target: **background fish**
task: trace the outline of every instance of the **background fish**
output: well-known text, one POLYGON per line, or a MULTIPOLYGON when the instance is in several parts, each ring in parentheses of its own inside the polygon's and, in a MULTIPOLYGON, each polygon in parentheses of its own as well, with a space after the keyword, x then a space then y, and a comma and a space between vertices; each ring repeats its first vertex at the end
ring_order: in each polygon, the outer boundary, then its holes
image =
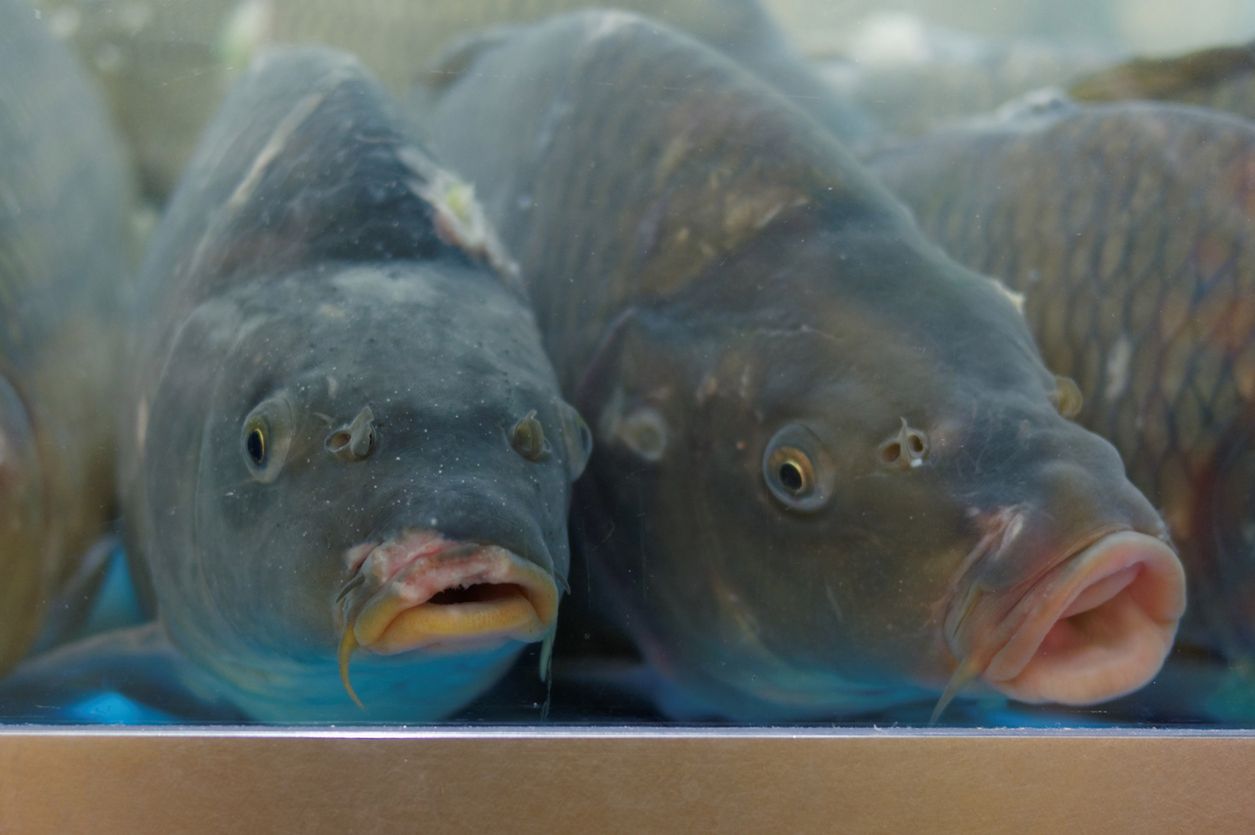
MULTIPOLYGON (((588 13, 553 19, 481 52, 462 77, 450 80, 430 122, 435 149, 473 180, 533 294, 539 322, 564 388, 593 426, 597 449, 577 496, 579 538, 595 585, 579 590, 591 613, 614 616, 694 715, 765 721, 852 715, 956 692, 972 678, 997 692, 1027 701, 1092 702, 1138 687, 1158 669, 1183 604, 1182 572, 1152 508, 1127 481, 1113 447, 1057 414, 1071 390, 1045 371, 1015 303, 995 282, 960 267, 923 238, 906 213, 825 130, 747 74, 699 43, 629 14, 588 13)), ((575 636, 588 611, 566 609, 575 636)))
POLYGON ((1208 49, 1173 58, 1143 58, 1101 71, 1075 81, 1069 88, 1069 94, 1077 100, 1095 102, 1134 99, 1166 100, 1199 105, 1236 114, 1255 121, 1255 40, 1245 45, 1208 49))
POLYGON ((114 508, 111 472, 113 425, 109 410, 121 365, 117 351, 122 333, 119 299, 133 256, 128 219, 130 192, 119 146, 78 65, 44 30, 29 7, 19 0, 0 1, 0 577, 0 674, 26 652, 49 605, 83 569, 82 559, 94 540, 103 535, 114 508))
POLYGON ((1064 105, 997 124, 940 134, 876 156, 873 167, 913 208, 924 229, 951 253, 973 268, 998 276, 1026 296, 1025 310, 1048 364, 1054 371, 1074 377, 1085 399, 1077 419, 1117 444, 1133 480, 1162 511, 1184 560, 1194 600, 1182 629, 1182 643, 1234 661, 1251 658, 1255 645, 1255 126, 1220 113, 1148 103, 1081 107, 1064 105))
MULTIPOLYGON (((58 31, 71 40, 104 85, 111 107, 136 156, 146 191, 158 198, 166 194, 186 162, 203 127, 235 75, 258 49, 270 42, 317 42, 349 50, 359 55, 396 92, 404 91, 420 76, 424 65, 459 37, 484 27, 532 21, 557 12, 598 4, 583 0, 372 0, 348 3, 337 0, 140 0, 120 4, 114 0, 38 0, 58 31)), ((611 4, 646 13, 693 33, 749 65, 839 131, 861 130, 859 118, 830 94, 754 0, 619 0, 611 4)))
POLYGON ((8 703, 44 678, 63 699, 76 683, 96 684, 107 661, 125 689, 141 696, 166 676, 210 706, 223 703, 265 722, 436 720, 491 686, 524 645, 550 635, 569 562, 566 527, 569 486, 587 459, 588 430, 562 398, 512 270, 464 184, 434 164, 409 134, 374 80, 347 55, 311 49, 266 54, 240 83, 211 126, 146 254, 135 317, 139 335, 131 363, 135 391, 123 444, 122 476, 131 549, 150 582, 161 622, 65 649, 17 675, 8 703))
POLYGON ((859 138, 872 142, 883 141, 883 135, 912 135, 991 110, 1007 102, 1037 90, 1064 86, 1084 73, 1108 67, 1126 54, 1116 46, 1083 41, 1024 36, 993 38, 930 24, 920 17, 899 12, 885 12, 849 28, 853 33, 841 53, 818 57, 817 66, 826 81, 868 115, 880 131, 859 138))

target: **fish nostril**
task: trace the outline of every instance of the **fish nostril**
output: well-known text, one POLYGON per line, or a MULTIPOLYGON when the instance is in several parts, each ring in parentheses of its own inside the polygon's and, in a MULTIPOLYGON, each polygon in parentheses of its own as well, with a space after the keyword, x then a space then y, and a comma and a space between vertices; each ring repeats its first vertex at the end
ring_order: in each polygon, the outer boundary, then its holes
POLYGON ((897 434, 880 446, 880 456, 882 463, 888 466, 908 469, 922 465, 929 449, 929 442, 926 434, 909 426, 904 417, 897 434))
POLYGON ((370 455, 377 441, 372 409, 368 406, 363 408, 349 425, 336 430, 329 434, 324 443, 325 449, 338 459, 344 461, 354 461, 363 459, 370 455))

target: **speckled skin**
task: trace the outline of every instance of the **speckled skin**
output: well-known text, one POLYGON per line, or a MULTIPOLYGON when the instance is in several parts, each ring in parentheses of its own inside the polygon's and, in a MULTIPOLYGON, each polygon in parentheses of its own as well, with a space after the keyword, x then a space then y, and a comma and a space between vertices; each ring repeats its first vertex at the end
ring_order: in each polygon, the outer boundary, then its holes
POLYGON ((608 616, 629 633, 689 716, 768 721, 849 716, 938 695, 954 668, 943 621, 961 581, 957 574, 1000 507, 1028 508, 1020 541, 1033 544, 974 571, 990 595, 1009 593, 1094 530, 1124 526, 1157 533, 1159 518, 1127 481, 1111 445, 1061 418, 1050 401, 1056 383, 1040 362, 1023 318, 995 283, 959 266, 926 241, 907 213, 829 134, 747 74, 696 42, 631 15, 587 12, 541 24, 480 55, 461 78, 448 81, 429 121, 436 150, 472 181, 529 283, 544 337, 563 384, 594 430, 596 452, 577 490, 577 531, 592 580, 566 612, 578 644, 578 618, 608 616), (815 491, 797 505, 783 498, 771 455, 791 444, 814 464, 815 491), (908 461, 892 445, 916 428, 931 445, 908 461))
POLYGON ((1135 482, 1165 515, 1186 565, 1193 602, 1182 631, 1184 641, 1235 659, 1251 656, 1255 644, 1255 126, 1223 114, 1172 105, 1127 104, 1077 107, 1065 105, 992 126, 944 133, 875 157, 874 168, 913 207, 922 226, 952 254, 974 268, 999 276, 1026 295, 1026 313, 1051 370, 1074 377, 1086 399, 1078 420, 1116 443, 1135 482))
POLYGON ((39 0, 57 29, 68 36, 104 86, 110 105, 136 156, 147 193, 159 198, 167 194, 234 76, 246 66, 250 55, 267 43, 321 43, 355 52, 394 92, 403 93, 446 46, 480 28, 522 23, 581 7, 611 5, 650 15, 693 33, 751 66, 837 129, 855 130, 861 122, 828 93, 755 0, 621 0, 606 4, 577 0, 372 0, 347 3, 336 0, 140 0, 123 4, 107 0, 39 0))
POLYGON ((44 610, 95 539, 102 536, 114 511, 111 403, 119 370, 120 299, 133 254, 128 218, 130 193, 118 143, 78 66, 21 0, 0 1, 0 634, 0 674, 9 668, 28 648, 44 610))
POLYGON ((1245 45, 1202 50, 1175 58, 1157 59, 1139 59, 1089 75, 1074 82, 1067 90, 1071 96, 1082 101, 1097 102, 1138 99, 1152 99, 1192 104, 1232 113, 1255 121, 1255 41, 1245 45))
POLYGON ((580 421, 562 400, 523 296, 505 263, 458 230, 429 191, 445 176, 418 145, 375 80, 347 55, 309 48, 268 53, 243 77, 210 127, 145 257, 136 309, 131 408, 124 437, 122 471, 130 544, 151 584, 161 622, 198 683, 263 721, 421 721, 445 716, 491 685, 524 645, 518 641, 441 655, 413 651, 389 657, 361 654, 353 659, 352 683, 366 710, 354 706, 338 675, 337 650, 345 626, 337 597, 355 570, 345 555, 362 543, 377 543, 410 529, 434 529, 450 539, 499 545, 566 582, 569 487, 586 457, 580 421), (378 435, 362 461, 325 447, 336 426, 348 426, 369 406, 378 435), (534 409, 550 450, 533 462, 510 448, 509 428, 534 409), (273 469, 261 476, 248 462, 249 417, 266 413, 273 469))

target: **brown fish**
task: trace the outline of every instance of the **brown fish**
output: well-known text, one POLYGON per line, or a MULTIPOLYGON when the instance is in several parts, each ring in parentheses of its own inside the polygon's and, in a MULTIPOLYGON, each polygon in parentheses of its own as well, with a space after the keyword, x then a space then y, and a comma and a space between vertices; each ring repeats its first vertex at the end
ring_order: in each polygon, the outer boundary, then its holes
POLYGON ((484 51, 442 91, 429 124, 437 153, 472 180, 527 281, 564 391, 585 414, 596 436, 589 474, 577 487, 577 529, 594 586, 581 596, 631 635, 659 676, 701 715, 755 721, 847 716, 950 695, 968 682, 1028 702, 1090 703, 1138 688, 1160 667, 1183 603, 1183 577, 1152 508, 1127 480, 1112 446, 1058 414, 1069 392, 1042 366, 1023 317, 1000 285, 951 261, 923 237, 906 212, 827 131, 732 63, 691 39, 630 14, 585 12, 530 27, 484 51))
MULTIPOLYGON (((100 0, 38 0, 57 30, 71 41, 102 83, 117 122, 132 146, 147 193, 163 198, 186 163, 200 133, 236 76, 256 51, 268 43, 321 43, 356 53, 395 92, 403 92, 420 77, 423 66, 456 39, 478 29, 537 20, 551 14, 600 4, 586 0, 375 0, 348 3, 341 0, 139 0, 122 4, 100 0)), ((647 14, 692 33, 748 65, 839 132, 861 129, 858 117, 826 89, 755 0, 617 0, 609 4, 647 14)))
POLYGON ((914 209, 922 226, 949 252, 973 268, 1001 277, 1026 296, 1025 311, 1050 368, 1075 379, 1085 399, 1078 420, 1113 441, 1123 456, 1132 479, 1162 511, 1182 552, 1195 603, 1182 627, 1182 642, 1237 661, 1255 653, 1255 126, 1227 115, 1189 107, 1142 103, 1078 107, 1065 104, 998 124, 943 133, 877 156, 873 167, 914 209))
POLYGON ((0 5, 0 577, 0 674, 26 652, 51 601, 80 568, 80 559, 106 528, 114 507, 112 484, 112 419, 122 330, 120 300, 133 254, 128 223, 130 193, 120 147, 81 70, 21 0, 1 0, 0 5))
POLYGON ((1168 59, 1138 59, 1082 78, 1071 85, 1068 91, 1073 98, 1081 101, 1096 102, 1135 99, 1165 100, 1198 105, 1230 112, 1255 121, 1255 40, 1244 45, 1207 49, 1168 59))

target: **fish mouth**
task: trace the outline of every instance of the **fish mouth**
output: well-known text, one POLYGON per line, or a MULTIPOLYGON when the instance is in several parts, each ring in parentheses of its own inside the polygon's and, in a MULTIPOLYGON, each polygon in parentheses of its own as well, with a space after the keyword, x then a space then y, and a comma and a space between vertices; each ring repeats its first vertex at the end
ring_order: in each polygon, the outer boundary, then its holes
POLYGON ((461 651, 488 648, 509 640, 527 642, 541 639, 555 622, 558 605, 558 587, 548 571, 505 548, 495 545, 451 540, 430 531, 416 531, 369 549, 362 555, 360 546, 349 553, 361 562, 340 596, 347 631, 351 631, 358 647, 384 656, 415 650, 461 651))
POLYGON ((992 642, 975 640, 986 645, 961 665, 1006 696, 1026 703, 1054 703, 1076 706, 1093 704, 1131 693, 1147 683, 1158 673, 1171 647, 1186 603, 1184 570, 1174 551, 1158 538, 1125 529, 1101 537, 1037 578, 991 630, 992 642))
POLYGON ((359 649, 384 656, 416 651, 436 655, 489 651, 512 641, 524 643, 544 639, 556 622, 560 590, 550 572, 501 546, 448 539, 435 531, 411 531, 379 544, 358 545, 345 554, 352 575, 337 597, 344 629, 338 655, 342 683, 354 701, 361 705, 349 682, 348 668, 351 655, 359 649))

